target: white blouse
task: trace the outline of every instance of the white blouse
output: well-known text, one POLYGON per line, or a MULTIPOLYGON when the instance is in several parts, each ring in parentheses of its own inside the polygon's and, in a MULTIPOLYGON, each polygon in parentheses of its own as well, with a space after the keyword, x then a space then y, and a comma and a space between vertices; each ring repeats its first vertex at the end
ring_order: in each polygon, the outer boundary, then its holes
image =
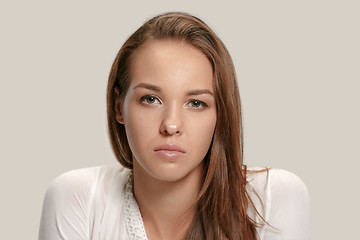
MULTIPOLYGON (((147 239, 146 233, 139 208, 133 195, 130 175, 131 171, 117 164, 78 169, 70 171, 62 174, 53 180, 47 189, 44 200, 39 233, 39 240, 55 240, 59 239, 72 240, 128 240, 143 240, 147 239)), ((257 209, 270 225, 264 224, 257 229, 260 240, 310 240, 310 213, 309 194, 305 185, 297 176, 290 172, 278 169, 271 169, 267 172, 253 173, 248 176, 249 183, 247 187, 251 197, 257 209), (253 192, 256 191, 259 197, 253 192)), ((247 214, 258 222, 262 222, 253 209, 249 209, 247 214)), ((257 170, 261 168, 247 168, 251 170, 257 170)))

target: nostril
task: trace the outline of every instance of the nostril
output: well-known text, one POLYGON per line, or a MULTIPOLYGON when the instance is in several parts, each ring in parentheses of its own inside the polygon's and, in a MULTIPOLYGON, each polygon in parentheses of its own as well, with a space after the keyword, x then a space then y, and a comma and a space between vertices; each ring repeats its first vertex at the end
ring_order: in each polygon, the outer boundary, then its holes
POLYGON ((178 126, 176 125, 168 125, 164 124, 162 127, 161 132, 162 134, 167 135, 171 135, 180 133, 180 130, 178 126))

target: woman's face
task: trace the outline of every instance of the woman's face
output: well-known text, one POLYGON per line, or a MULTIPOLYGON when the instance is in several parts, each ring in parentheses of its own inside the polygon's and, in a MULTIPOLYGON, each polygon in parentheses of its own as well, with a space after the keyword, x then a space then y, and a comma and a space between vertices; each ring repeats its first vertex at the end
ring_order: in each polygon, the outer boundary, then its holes
POLYGON ((216 123, 216 105, 213 86, 213 72, 210 62, 202 52, 191 45, 183 42, 172 40, 155 40, 139 48, 132 57, 130 71, 130 84, 120 111, 117 110, 116 118, 119 123, 124 124, 128 140, 133 156, 134 170, 141 172, 161 181, 178 181, 192 174, 201 174, 202 163, 211 143, 216 123))

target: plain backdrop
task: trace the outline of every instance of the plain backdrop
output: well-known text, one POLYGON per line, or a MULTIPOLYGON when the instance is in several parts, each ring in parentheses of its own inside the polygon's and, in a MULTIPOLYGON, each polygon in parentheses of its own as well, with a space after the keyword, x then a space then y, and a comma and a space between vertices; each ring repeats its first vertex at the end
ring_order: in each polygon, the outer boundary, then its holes
POLYGON ((40 218, 44 194, 48 185, 56 176, 71 169, 115 163, 107 135, 105 94, 108 74, 116 53, 124 42, 144 21, 157 14, 169 11, 185 11, 201 18, 216 32, 226 45, 232 56, 236 68, 242 101, 244 119, 245 149, 245 162, 251 166, 267 166, 290 170, 299 176, 308 186, 311 198, 313 239, 354 239, 358 233, 359 217, 359 186, 360 85, 360 10, 359 1, 338 0, 283 1, 187 1, 22 1, 0 1, 0 105, 1 213, 1 239, 37 239, 40 218))

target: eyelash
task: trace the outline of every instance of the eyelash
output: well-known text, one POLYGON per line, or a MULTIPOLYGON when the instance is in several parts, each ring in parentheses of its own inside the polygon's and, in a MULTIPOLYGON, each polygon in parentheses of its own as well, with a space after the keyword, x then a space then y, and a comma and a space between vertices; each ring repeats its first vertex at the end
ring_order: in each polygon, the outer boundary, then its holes
POLYGON ((150 99, 148 98, 153 98, 161 103, 161 102, 157 96, 153 95, 144 95, 146 96, 142 96, 138 101, 142 103, 142 102, 146 101, 148 102, 144 103, 147 104, 149 104, 150 105, 154 103, 150 103, 146 100, 150 99))
MULTIPOLYGON (((155 102, 157 100, 160 104, 161 102, 157 96, 153 95, 144 95, 146 96, 142 96, 138 101, 138 102, 143 103, 150 105, 154 104, 155 103, 150 103, 147 101, 151 98, 154 98, 155 102)), ((195 107, 193 106, 191 107, 197 110, 203 109, 208 107, 208 106, 205 102, 195 99, 191 99, 186 105, 196 102, 198 102, 199 103, 201 107, 195 107)))
POLYGON ((199 100, 193 99, 188 103, 192 103, 197 102, 203 107, 194 107, 194 109, 201 109, 206 108, 209 106, 204 102, 199 100))

